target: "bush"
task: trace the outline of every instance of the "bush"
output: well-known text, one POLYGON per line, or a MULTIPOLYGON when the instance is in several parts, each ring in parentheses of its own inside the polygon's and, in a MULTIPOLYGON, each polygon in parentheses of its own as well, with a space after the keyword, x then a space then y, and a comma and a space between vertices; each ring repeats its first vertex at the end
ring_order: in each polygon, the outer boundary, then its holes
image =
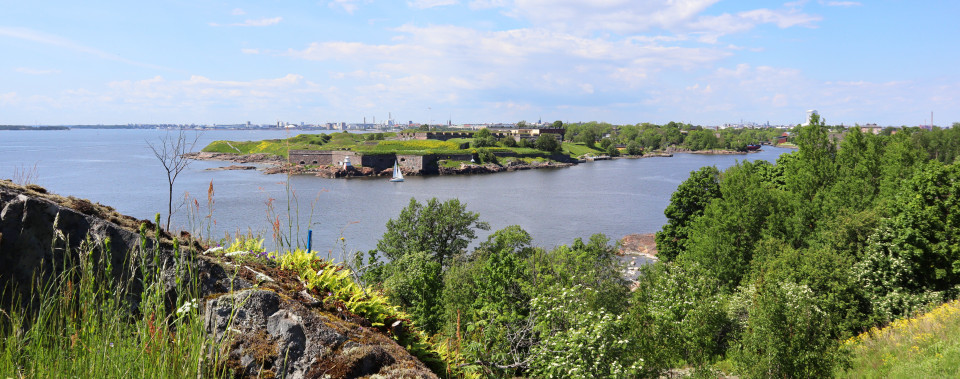
POLYGON ((839 347, 839 343, 831 337, 835 328, 829 321, 829 317, 809 287, 788 282, 781 283, 760 279, 759 283, 745 288, 733 302, 732 313, 746 316, 746 323, 742 324, 743 332, 739 347, 733 357, 738 369, 744 376, 752 378, 787 377, 831 377, 835 368, 846 366, 846 360, 839 347))
POLYGON ((493 154, 490 150, 483 148, 477 150, 477 155, 479 159, 479 163, 485 163, 483 164, 490 163, 497 164, 498 160, 495 154, 493 154))
POLYGON ((581 285, 553 290, 549 294, 535 298, 531 301, 533 313, 539 315, 535 329, 541 334, 542 340, 532 351, 529 375, 534 377, 549 378, 614 378, 635 377, 639 375, 643 367, 643 360, 635 356, 636 351, 631 340, 626 338, 628 327, 622 316, 618 316, 603 309, 587 311, 590 307, 584 300, 584 294, 594 291, 581 285))
POLYGON ((534 147, 540 150, 551 152, 555 152, 559 151, 561 146, 560 142, 556 139, 554 134, 542 134, 538 136, 534 143, 534 147))

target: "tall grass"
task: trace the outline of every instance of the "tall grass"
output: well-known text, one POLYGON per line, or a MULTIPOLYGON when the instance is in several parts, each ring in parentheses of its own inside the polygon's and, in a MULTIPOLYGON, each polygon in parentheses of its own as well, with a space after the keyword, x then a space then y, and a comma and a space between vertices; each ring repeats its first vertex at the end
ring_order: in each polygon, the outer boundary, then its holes
MULTIPOLYGON (((73 255, 63 251, 65 261, 61 272, 44 282, 36 280, 23 296, 14 296, 13 304, 5 305, 0 316, 0 374, 9 377, 150 377, 154 378, 221 377, 227 375, 219 367, 220 346, 207 337, 197 304, 198 286, 195 282, 177 280, 176 311, 168 309, 159 263, 156 252, 147 255, 146 231, 141 229, 142 243, 126 269, 139 275, 115 275, 115 271, 125 268, 112 266, 108 249, 109 243, 97 244, 87 239, 73 255), (115 277, 128 277, 117 281, 115 277)), ((5 290, 15 295, 18 289, 8 285, 5 290)), ((190 269, 178 260, 179 272, 190 269)), ((66 242, 65 236, 57 234, 56 241, 66 242)), ((177 277, 197 277, 188 273, 177 277)))
POLYGON ((951 301, 915 317, 898 320, 883 328, 875 328, 845 341, 844 346, 851 352, 852 368, 840 375, 844 377, 872 378, 960 377, 960 301, 951 301))
POLYGON ((29 167, 25 165, 21 165, 13 168, 14 170, 12 178, 13 182, 19 185, 25 186, 29 184, 34 184, 38 178, 38 172, 37 163, 34 163, 32 167, 29 167))

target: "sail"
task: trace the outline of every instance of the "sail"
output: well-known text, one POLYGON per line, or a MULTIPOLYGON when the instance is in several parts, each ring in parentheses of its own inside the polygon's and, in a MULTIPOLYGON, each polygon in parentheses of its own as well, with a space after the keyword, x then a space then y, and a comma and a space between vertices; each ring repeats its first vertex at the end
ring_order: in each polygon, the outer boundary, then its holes
POLYGON ((403 181, 403 177, 402 173, 398 164, 396 161, 393 170, 393 176, 391 180, 392 181, 403 181))

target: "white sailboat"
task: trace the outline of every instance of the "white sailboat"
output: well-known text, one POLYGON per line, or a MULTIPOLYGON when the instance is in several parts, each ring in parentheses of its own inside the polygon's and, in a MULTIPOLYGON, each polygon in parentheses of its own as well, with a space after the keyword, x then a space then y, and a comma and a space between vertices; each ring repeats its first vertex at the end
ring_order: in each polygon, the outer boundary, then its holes
POLYGON ((402 173, 398 164, 398 162, 395 162, 395 164, 393 168, 393 175, 391 179, 389 180, 392 182, 403 182, 404 180, 402 173))

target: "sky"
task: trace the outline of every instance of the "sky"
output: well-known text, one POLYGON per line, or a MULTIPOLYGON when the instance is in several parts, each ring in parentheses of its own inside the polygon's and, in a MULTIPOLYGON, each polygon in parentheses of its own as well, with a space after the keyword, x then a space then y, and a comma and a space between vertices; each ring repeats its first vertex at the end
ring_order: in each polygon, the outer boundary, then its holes
POLYGON ((134 1, 0 1, 0 124, 48 125, 153 123, 254 124, 383 121, 390 115, 399 122, 469 123, 534 121, 602 121, 618 124, 684 122, 702 125, 748 122, 792 125, 804 122, 807 109, 817 109, 828 124, 929 125, 950 125, 960 118, 960 2, 944 0, 904 1, 852 1, 804 0, 788 2, 697 0, 494 0, 134 1))

